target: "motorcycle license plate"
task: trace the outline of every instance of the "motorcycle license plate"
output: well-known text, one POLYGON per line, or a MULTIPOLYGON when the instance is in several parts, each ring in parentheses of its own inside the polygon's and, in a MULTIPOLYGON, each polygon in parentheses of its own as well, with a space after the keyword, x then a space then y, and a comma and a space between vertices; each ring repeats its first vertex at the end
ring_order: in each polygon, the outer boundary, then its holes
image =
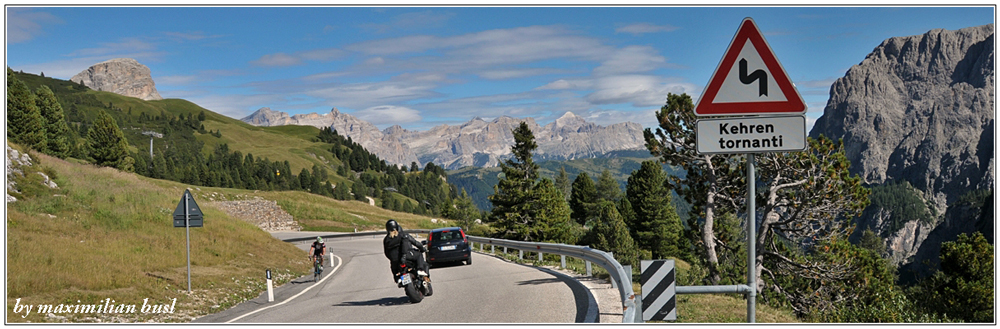
POLYGON ((406 274, 401 275, 402 285, 407 285, 411 283, 411 280, 410 275, 406 274))
POLYGON ((442 246, 441 249, 443 251, 455 250, 456 248, 456 246, 454 245, 451 245, 447 246, 442 246))

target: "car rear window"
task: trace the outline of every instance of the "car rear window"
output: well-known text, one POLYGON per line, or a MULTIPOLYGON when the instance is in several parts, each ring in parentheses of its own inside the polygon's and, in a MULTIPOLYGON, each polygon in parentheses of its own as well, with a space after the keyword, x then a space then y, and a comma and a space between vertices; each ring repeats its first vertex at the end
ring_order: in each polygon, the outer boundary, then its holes
POLYGON ((463 240, 463 236, 459 230, 448 230, 446 231, 433 232, 431 240, 432 244, 436 245, 442 243, 454 241, 459 240, 463 240))

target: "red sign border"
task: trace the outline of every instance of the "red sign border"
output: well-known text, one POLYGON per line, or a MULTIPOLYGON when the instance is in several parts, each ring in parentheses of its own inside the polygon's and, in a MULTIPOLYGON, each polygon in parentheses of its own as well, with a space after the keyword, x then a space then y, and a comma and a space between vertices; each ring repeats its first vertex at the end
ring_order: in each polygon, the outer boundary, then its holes
POLYGON ((697 116, 744 115, 769 114, 804 114, 807 108, 803 99, 794 86, 770 47, 760 32, 752 18, 746 17, 742 22, 740 27, 731 42, 704 92, 699 99, 694 111, 697 116), (783 101, 749 102, 713 103, 728 73, 735 63, 740 51, 748 40, 752 43, 777 84, 787 100, 783 101), (725 67, 724 73, 720 75, 720 69, 725 67))

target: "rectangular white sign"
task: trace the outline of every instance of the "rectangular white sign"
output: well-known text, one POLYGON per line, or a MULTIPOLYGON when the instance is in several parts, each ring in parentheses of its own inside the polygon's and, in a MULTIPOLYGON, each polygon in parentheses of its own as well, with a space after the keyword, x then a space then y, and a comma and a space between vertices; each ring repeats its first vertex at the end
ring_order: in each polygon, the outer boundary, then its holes
POLYGON ((807 147, 805 129, 806 125, 804 116, 778 116, 774 117, 746 117, 711 119, 698 120, 696 126, 696 143, 698 152, 704 154, 730 154, 803 151, 807 147))

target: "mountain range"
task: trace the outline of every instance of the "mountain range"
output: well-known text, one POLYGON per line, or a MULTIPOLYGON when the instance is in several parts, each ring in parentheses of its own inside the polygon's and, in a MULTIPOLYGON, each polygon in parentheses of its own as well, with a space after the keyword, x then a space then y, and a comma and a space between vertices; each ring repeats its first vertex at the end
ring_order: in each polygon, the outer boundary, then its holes
POLYGON ((510 148, 515 142, 511 131, 524 121, 533 132, 538 148, 535 155, 538 160, 568 160, 603 156, 616 151, 645 149, 641 125, 629 122, 601 126, 568 112, 553 122, 543 126, 537 124, 533 118, 517 118, 502 116, 489 121, 477 117, 463 124, 455 126, 445 125, 436 126, 426 131, 411 131, 396 125, 380 130, 374 125, 334 108, 327 114, 310 113, 291 115, 265 107, 240 120, 249 124, 259 126, 302 125, 321 127, 330 127, 340 134, 350 137, 370 151, 390 163, 407 165, 416 162, 422 165, 431 162, 448 169, 456 169, 468 166, 493 167, 510 155, 510 148))

